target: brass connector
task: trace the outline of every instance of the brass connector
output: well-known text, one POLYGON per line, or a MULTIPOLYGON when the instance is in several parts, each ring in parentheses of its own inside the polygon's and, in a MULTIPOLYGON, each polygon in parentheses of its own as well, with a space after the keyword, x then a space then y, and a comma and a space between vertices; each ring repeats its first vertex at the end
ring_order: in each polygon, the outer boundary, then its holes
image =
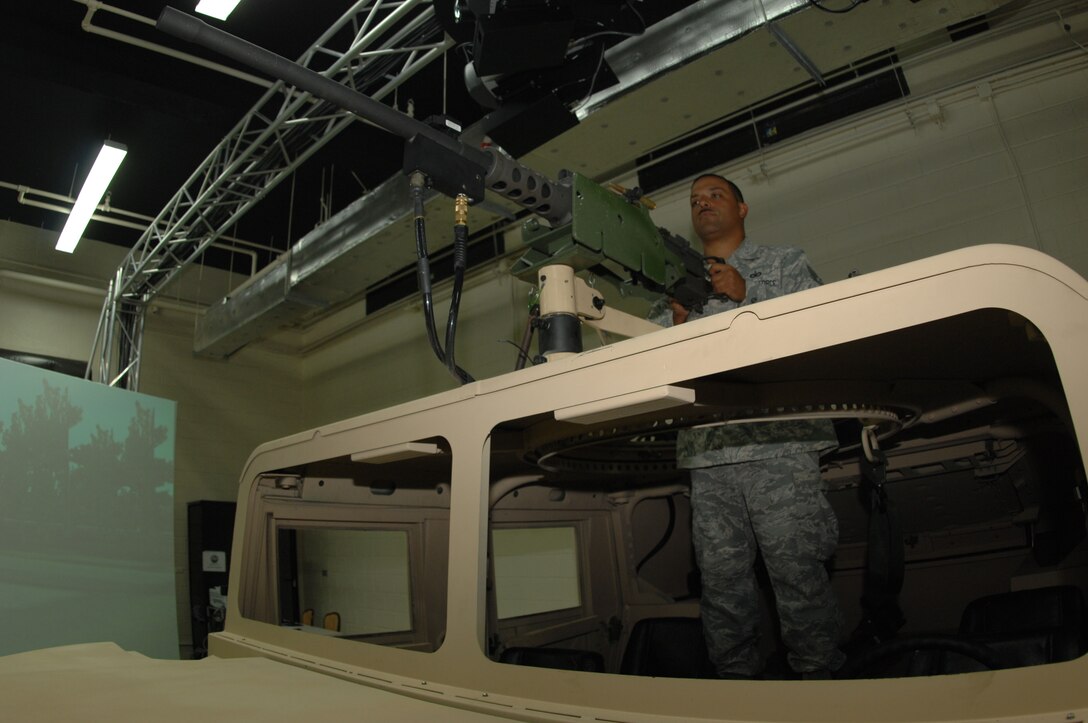
POLYGON ((464 194, 458 194, 455 199, 454 208, 454 224, 460 226, 467 226, 468 216, 468 197, 464 194))

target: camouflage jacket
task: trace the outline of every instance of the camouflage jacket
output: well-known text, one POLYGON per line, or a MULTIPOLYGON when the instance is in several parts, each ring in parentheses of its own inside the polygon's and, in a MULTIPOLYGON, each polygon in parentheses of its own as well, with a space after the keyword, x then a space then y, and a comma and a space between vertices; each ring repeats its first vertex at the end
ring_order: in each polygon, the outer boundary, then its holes
MULTIPOLYGON (((784 420, 777 421, 721 425, 680 430, 677 442, 677 465, 682 468, 697 468, 752 461, 810 452, 822 453, 836 447, 837 439, 832 424, 825 420, 784 420)), ((746 298, 740 303, 724 298, 711 298, 700 312, 691 312, 689 320, 719 313, 820 285, 822 281, 809 264, 804 252, 794 247, 761 246, 745 240, 727 260, 746 280, 746 298)), ((671 326, 671 311, 665 298, 650 310, 650 319, 665 326, 671 326)))

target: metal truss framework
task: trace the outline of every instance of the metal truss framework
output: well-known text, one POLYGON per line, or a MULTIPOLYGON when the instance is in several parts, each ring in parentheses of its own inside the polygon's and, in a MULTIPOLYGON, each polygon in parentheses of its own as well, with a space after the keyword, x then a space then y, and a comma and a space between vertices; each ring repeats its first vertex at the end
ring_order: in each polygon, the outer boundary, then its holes
MULTIPOLYGON (((147 304, 169 283, 310 156, 358 118, 347 111, 277 81, 211 153, 149 225, 123 261, 110 284, 98 324, 87 375, 97 369, 99 382, 134 390, 138 387, 144 320, 147 304)), ((449 49, 450 44, 436 20, 430 0, 359 0, 298 59, 298 63, 379 101, 449 49)))

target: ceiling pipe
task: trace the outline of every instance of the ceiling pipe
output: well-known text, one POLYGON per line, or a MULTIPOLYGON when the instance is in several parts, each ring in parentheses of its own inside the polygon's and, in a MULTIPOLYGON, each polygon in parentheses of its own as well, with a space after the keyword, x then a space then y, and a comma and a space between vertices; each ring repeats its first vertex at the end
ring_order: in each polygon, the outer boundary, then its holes
MULTIPOLYGON (((40 272, 28 273, 2 268, 0 268, 0 280, 7 279, 23 283, 87 295, 100 299, 106 286, 93 286, 45 276, 40 272)), ((51 269, 42 269, 42 271, 54 271, 51 269)))
MULTIPOLYGON (((0 187, 11 189, 17 191, 17 200, 19 204, 67 214, 71 213, 71 206, 76 201, 71 197, 0 181, 0 187), (48 198, 69 204, 68 207, 27 198, 27 194, 48 198)), ((108 194, 103 202, 96 207, 99 211, 126 216, 144 221, 144 224, 94 213, 91 220, 143 231, 150 222, 154 221, 153 217, 117 208, 110 206, 108 194)), ((214 242, 211 246, 246 256, 250 259, 250 277, 256 275, 258 262, 256 251, 227 244, 214 242)), ((256 249, 268 251, 278 255, 283 253, 281 250, 236 238, 224 236, 222 238, 237 244, 249 246, 256 249)))
MULTIPOLYGON (((0 187, 6 188, 64 202, 72 205, 75 199, 69 196, 54 193, 22 185, 18 185, 0 181, 0 187)), ((254 249, 269 252, 273 254, 282 255, 285 251, 279 248, 230 236, 221 236, 228 241, 254 249)), ((151 216, 118 208, 106 202, 99 206, 100 210, 141 220, 149 223, 155 219, 151 216)), ((27 198, 26 205, 40 205, 40 203, 27 198)), ((67 213, 68 209, 54 209, 67 213)), ((108 222, 112 219, 98 219, 108 222)), ((145 228, 146 223, 139 228, 145 228)))
MULTIPOLYGON (((90 296, 99 301, 106 290, 106 286, 97 286, 50 277, 43 274, 56 270, 30 265, 23 266, 34 270, 34 274, 0 267, 0 282, 7 279, 16 282, 90 296)), ((156 298, 150 306, 153 310, 157 307, 193 316, 201 316, 208 304, 192 301, 156 298)), ((87 279, 92 283, 98 280, 87 279)))

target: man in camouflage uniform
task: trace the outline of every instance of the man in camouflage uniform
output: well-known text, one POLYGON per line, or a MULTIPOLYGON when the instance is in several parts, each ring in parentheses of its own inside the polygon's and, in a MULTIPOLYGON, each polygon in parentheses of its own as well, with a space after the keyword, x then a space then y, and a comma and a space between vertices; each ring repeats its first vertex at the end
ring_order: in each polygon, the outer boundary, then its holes
MULTIPOLYGON (((761 551, 775 594, 783 641, 789 647, 788 662, 795 671, 809 677, 822 677, 841 666, 845 657, 837 647, 842 629, 841 615, 824 564, 837 547, 838 523, 824 495, 819 470, 818 456, 836 445, 834 429, 827 420, 784 420, 681 430, 677 443, 678 466, 691 470, 694 545, 703 582, 701 612, 710 656, 722 678, 757 676, 762 668, 758 647, 759 595, 754 571, 757 549, 761 551)), ((705 175, 695 179, 691 191, 692 223, 703 245, 714 294, 700 313, 690 312, 673 300, 656 321, 675 324, 821 285, 802 251, 796 248, 759 246, 745 239, 744 220, 749 210, 738 187, 718 175, 705 175)))

